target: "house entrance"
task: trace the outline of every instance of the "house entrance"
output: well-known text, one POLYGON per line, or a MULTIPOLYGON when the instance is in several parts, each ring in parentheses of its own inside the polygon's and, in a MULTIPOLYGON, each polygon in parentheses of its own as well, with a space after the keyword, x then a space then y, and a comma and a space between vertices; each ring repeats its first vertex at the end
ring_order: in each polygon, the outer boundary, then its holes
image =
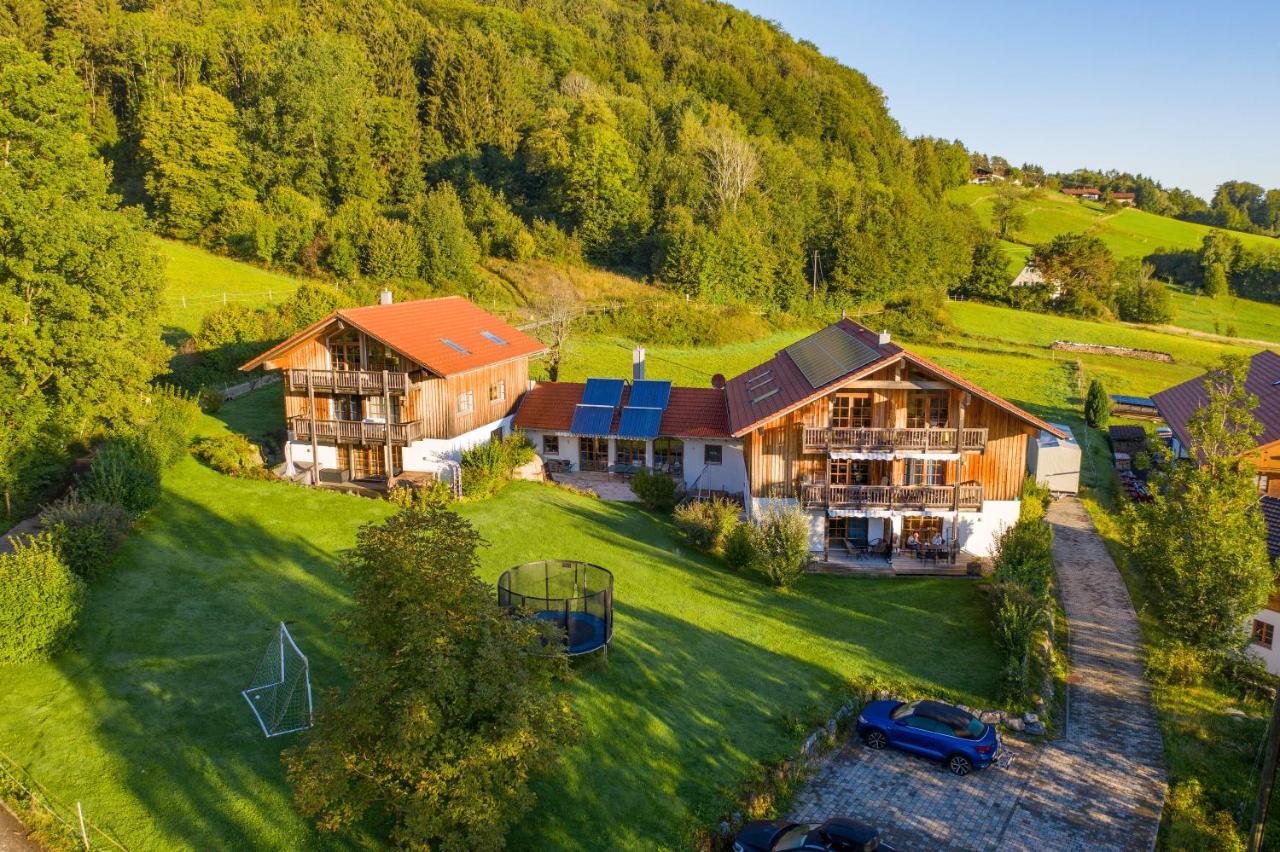
MULTIPOLYGON (((339 468, 350 473, 352 479, 383 479, 387 477, 385 450, 384 446, 371 446, 343 444, 337 446, 338 464, 339 468)), ((395 474, 402 471, 402 447, 392 447, 392 462, 395 474)))
POLYGON ((581 471, 606 471, 608 466, 608 439, 599 437, 579 437, 579 466, 581 471))

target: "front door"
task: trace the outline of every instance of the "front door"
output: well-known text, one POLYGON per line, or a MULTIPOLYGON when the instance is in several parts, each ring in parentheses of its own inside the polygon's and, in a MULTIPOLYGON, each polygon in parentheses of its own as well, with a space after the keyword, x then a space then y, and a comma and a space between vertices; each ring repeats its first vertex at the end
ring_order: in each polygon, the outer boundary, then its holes
POLYGON ((580 457, 579 466, 582 471, 606 471, 608 464, 608 439, 597 437, 580 437, 579 442, 579 449, 580 457))

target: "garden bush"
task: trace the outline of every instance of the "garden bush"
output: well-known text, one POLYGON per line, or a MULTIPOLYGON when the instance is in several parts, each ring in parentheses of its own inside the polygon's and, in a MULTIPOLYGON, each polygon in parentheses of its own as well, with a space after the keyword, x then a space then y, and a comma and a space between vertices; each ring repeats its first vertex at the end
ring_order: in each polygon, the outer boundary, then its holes
POLYGON ((186 455, 191 432, 200 413, 199 405, 193 396, 177 388, 169 386, 160 386, 155 388, 142 414, 144 422, 138 431, 139 437, 162 469, 172 466, 186 455))
POLYGON ((765 512, 758 525, 759 555, 755 563, 771 584, 786 589, 794 584, 804 572, 810 558, 808 521, 803 512, 796 506, 772 506, 765 512))
POLYGON ((275 477, 264 467, 260 449, 239 433, 223 436, 199 438, 191 444, 191 451, 196 458, 219 473, 242 478, 271 479, 275 477))
POLYGON ((226 401, 226 395, 221 389, 205 387, 201 389, 198 396, 199 405, 202 411, 211 414, 217 412, 226 401))
POLYGON ((738 522, 740 507, 734 502, 719 497, 708 500, 686 502, 675 509, 675 523, 693 547, 706 551, 720 552, 728 535, 738 522))
POLYGON ((39 522, 42 530, 49 534, 63 562, 81 578, 90 579, 98 575, 107 567, 114 552, 123 542, 131 527, 131 519, 128 512, 119 504, 102 502, 87 502, 73 497, 49 505, 40 513, 39 522))
POLYGON ((13 553, 0 555, 0 664, 22 663, 49 658, 63 645, 76 626, 85 596, 84 584, 61 559, 51 536, 42 534, 14 544, 13 553))
POLYGON ((631 489, 642 501, 648 508, 662 512, 670 512, 676 503, 676 483, 672 477, 642 469, 633 475, 630 482, 631 489))
POLYGON ((531 461, 535 454, 533 446, 519 430, 504 438, 491 440, 462 453, 462 489, 464 498, 481 498, 490 496, 502 488, 510 478, 513 471, 531 461))
POLYGON ((1037 636, 1051 626, 1053 599, 1052 529, 1043 520, 1022 520, 1002 533, 998 539, 993 578, 993 620, 996 637, 1006 656, 1004 671, 1007 691, 1012 699, 1021 700, 1027 696, 1032 685, 1032 656, 1037 636))
POLYGON ((100 447, 87 473, 80 483, 79 496, 86 501, 114 503, 123 507, 133 515, 142 515, 158 502, 161 492, 160 479, 161 465, 152 447, 138 435, 127 435, 109 439, 100 447))
POLYGON ((1152 681, 1159 684, 1181 687, 1200 685, 1211 670, 1210 662, 1206 654, 1193 646, 1174 640, 1149 646, 1145 670, 1152 681))
POLYGON ((758 530, 754 523, 748 521, 736 523, 726 537, 723 546, 724 561, 734 570, 743 571, 754 568, 760 555, 761 547, 758 530))
POLYGON ((1033 474, 1028 474, 1024 479, 1021 492, 1020 521, 1038 521, 1043 519, 1052 500, 1052 496, 1048 486, 1039 484, 1033 474))
POLYGON ((414 508, 424 508, 434 506, 445 506, 453 500, 453 493, 447 482, 436 480, 418 486, 397 486, 388 493, 387 498, 393 504, 403 509, 414 508))

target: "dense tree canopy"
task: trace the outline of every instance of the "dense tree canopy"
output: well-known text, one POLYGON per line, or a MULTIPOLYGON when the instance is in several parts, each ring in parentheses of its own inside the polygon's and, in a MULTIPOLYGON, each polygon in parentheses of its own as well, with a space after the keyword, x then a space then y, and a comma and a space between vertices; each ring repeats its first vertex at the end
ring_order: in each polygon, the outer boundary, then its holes
POLYGON ((445 192, 483 202, 484 215, 465 214, 478 249, 504 256, 552 258, 580 247, 591 260, 660 277, 681 290, 719 301, 767 300, 783 305, 808 294, 812 251, 828 273, 816 295, 843 302, 875 302, 913 287, 952 288, 969 273, 974 233, 971 214, 947 206, 941 194, 968 179, 968 155, 961 144, 933 138, 906 139, 866 77, 785 36, 776 26, 717 2, 682 0, 661 4, 403 0, 196 4, 67 4, 33 0, 0 9, 3 27, 78 73, 89 103, 88 140, 111 154, 118 192, 152 211, 161 230, 254 260, 349 278, 423 278, 429 286, 466 283, 477 252, 455 231, 456 213, 445 192))

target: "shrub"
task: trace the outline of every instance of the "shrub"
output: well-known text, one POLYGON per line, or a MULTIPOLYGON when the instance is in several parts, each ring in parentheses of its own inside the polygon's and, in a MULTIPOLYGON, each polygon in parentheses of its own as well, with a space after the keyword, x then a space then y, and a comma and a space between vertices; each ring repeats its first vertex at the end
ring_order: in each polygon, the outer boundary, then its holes
POLYGON ((761 545, 758 529, 753 522, 737 522, 726 537, 723 546, 724 558, 729 567, 741 571, 755 568, 760 557, 761 545))
POLYGON ((160 463, 147 443, 135 434, 110 439, 101 446, 79 488, 80 497, 86 501, 116 503, 134 515, 141 515, 154 506, 160 498, 160 463))
POLYGON ((758 535, 760 545, 757 566, 773 585, 787 589, 802 575, 810 559, 809 546, 809 527, 806 515, 797 507, 773 506, 766 511, 760 521, 758 535))
POLYGON ((464 497, 475 498, 487 497, 501 489, 510 478, 513 471, 531 461, 535 454, 533 446, 519 430, 504 438, 491 440, 462 453, 462 488, 464 497))
POLYGON ((387 499, 395 505, 403 509, 412 508, 423 508, 431 506, 444 506, 453 500, 453 494, 447 482, 436 480, 417 486, 397 486, 388 493, 387 499))
POLYGON ((0 555, 0 664, 21 663, 49 658, 63 645, 75 628, 84 600, 84 584, 60 558, 51 536, 44 534, 14 544, 13 553, 0 555))
POLYGON ((1047 485, 1040 485, 1033 474, 1028 474, 1024 479, 1021 491, 1020 521, 1038 521, 1043 519, 1052 500, 1052 495, 1047 485))
POLYGON ((123 542, 131 526, 130 514, 121 506, 114 503, 88 502, 73 498, 48 505, 39 515, 40 527, 49 534, 63 562, 81 578, 90 579, 99 574, 107 565, 112 554, 123 542))
POLYGON ((718 497, 709 500, 688 502, 675 509, 675 523, 693 547, 701 550, 718 552, 722 550, 724 542, 729 533, 738 522, 740 508, 733 502, 718 497))
POLYGON ((1200 685, 1210 670, 1209 661, 1203 652, 1190 645, 1175 640, 1153 645, 1149 648, 1146 664, 1146 671, 1152 681, 1161 684, 1182 687, 1200 685))
POLYGON ((199 405, 202 411, 211 414, 217 412, 226 401, 226 396, 224 392, 218 389, 205 387, 200 390, 198 398, 199 405))
POLYGON ((1243 852, 1245 846, 1241 841, 1236 829, 1235 819, 1228 810, 1214 810, 1212 802, 1206 800, 1199 779, 1192 778, 1172 784, 1165 804, 1165 823, 1167 830, 1162 829, 1162 836, 1170 849, 1212 849, 1224 852, 1243 852))
POLYGON ((673 509, 676 501, 676 483, 672 477, 642 469, 632 476, 630 483, 631 489, 644 503, 647 507, 656 511, 669 512, 673 509))
POLYGON ((180 389, 169 386, 159 386, 154 391, 143 414, 146 419, 138 432, 140 438, 162 469, 172 466, 186 455, 191 432, 200 413, 199 405, 191 395, 180 389))
POLYGON ((646 345, 689 346, 717 346, 757 339, 766 335, 771 330, 768 322, 752 309, 742 306, 713 306, 676 298, 656 298, 631 302, 597 319, 596 331, 625 337, 646 345))
POLYGON ((199 438, 191 444, 191 451, 196 458, 219 473, 235 477, 265 479, 273 478, 271 473, 264 467, 261 453, 259 448, 242 435, 233 434, 223 436, 199 438))
POLYGON ((1036 636, 1052 622, 1052 529, 1041 520, 1020 521, 1001 534, 998 540, 993 577, 994 604, 993 609, 993 622, 997 638, 1006 655, 1004 671, 1007 689, 1014 698, 1024 698, 1031 686, 1031 659, 1036 636))
POLYGON ((1094 378, 1089 385, 1085 407, 1085 418, 1089 426, 1100 429, 1105 429, 1109 421, 1110 415, 1110 402, 1105 388, 1100 379, 1094 378))

